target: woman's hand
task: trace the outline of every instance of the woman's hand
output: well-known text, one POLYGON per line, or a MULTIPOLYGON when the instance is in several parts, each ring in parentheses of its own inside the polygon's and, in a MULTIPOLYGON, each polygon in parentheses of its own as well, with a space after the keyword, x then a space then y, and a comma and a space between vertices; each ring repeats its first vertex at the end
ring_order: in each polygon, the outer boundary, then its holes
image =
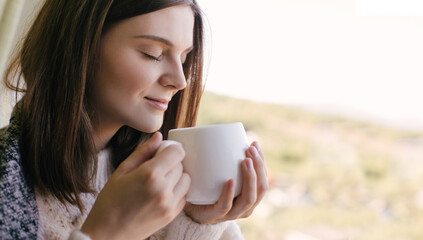
POLYGON ((93 239, 144 239, 171 222, 182 210, 185 205, 185 197, 190 185, 190 177, 184 173, 181 162, 185 155, 184 151, 181 147, 173 145, 168 147, 150 159, 161 145, 162 137, 160 133, 155 133, 148 141, 141 145, 124 161, 120 165, 113 174, 99 195, 94 205, 82 227, 81 231, 88 235, 93 239))
POLYGON ((195 221, 202 224, 212 224, 228 220, 232 220, 240 218, 245 218, 250 216, 254 209, 263 198, 268 186, 267 176, 263 152, 258 143, 254 141, 246 151, 246 158, 242 163, 242 188, 241 193, 234 201, 235 187, 235 183, 232 179, 225 183, 221 195, 218 200, 214 205, 194 205, 188 204, 184 210, 187 216, 188 216, 195 221))

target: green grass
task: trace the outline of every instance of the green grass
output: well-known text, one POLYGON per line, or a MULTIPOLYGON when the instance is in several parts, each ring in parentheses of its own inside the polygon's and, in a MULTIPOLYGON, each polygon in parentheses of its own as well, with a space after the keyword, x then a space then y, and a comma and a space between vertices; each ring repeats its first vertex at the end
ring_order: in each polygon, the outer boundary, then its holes
POLYGON ((233 122, 242 122, 251 138, 259 141, 265 153, 271 188, 263 201, 250 218, 238 221, 247 239, 283 239, 294 230, 316 236, 313 229, 328 229, 346 237, 343 239, 404 240, 423 239, 423 133, 406 131, 349 119, 337 116, 322 115, 280 105, 260 103, 222 96, 206 92, 202 100, 197 125, 233 122))

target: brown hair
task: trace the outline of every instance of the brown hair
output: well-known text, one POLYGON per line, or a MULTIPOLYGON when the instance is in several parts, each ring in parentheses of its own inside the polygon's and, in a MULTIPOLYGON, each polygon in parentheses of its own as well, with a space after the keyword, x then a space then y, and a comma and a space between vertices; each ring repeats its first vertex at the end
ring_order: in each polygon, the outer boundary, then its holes
MULTIPOLYGON (((191 6, 194 13, 194 48, 187 58, 183 67, 187 82, 187 88, 177 93, 169 105, 164 117, 164 122, 161 131, 166 139, 168 130, 172 128, 193 126, 196 120, 202 89, 203 59, 203 20, 196 0, 46 0, 22 44, 21 48, 8 67, 4 80, 9 89, 24 93, 20 102, 22 131, 21 152, 23 168, 27 180, 39 188, 42 193, 51 193, 61 201, 77 205, 82 211, 83 209, 79 193, 92 191, 89 184, 96 172, 96 153, 92 133, 92 125, 94 108, 90 105, 91 87, 96 59, 98 55, 100 38, 109 25, 127 18, 159 10, 168 7, 184 4, 191 6), (24 87, 20 87, 21 75, 24 80, 24 87), (18 79, 17 83, 13 84, 13 79, 18 79)), ((124 125, 113 137, 108 144, 112 151, 113 166, 117 167, 133 150, 141 142, 151 135, 147 134, 124 125)))

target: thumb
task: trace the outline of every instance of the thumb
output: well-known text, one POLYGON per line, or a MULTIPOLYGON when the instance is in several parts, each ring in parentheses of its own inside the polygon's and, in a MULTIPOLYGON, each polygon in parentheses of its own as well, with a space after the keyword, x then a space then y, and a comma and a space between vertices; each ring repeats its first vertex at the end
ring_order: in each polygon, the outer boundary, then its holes
POLYGON ((149 159, 156 151, 159 147, 162 141, 163 135, 159 132, 157 132, 152 135, 152 137, 145 142, 139 144, 135 150, 120 164, 117 170, 124 174, 129 172, 133 170, 139 166, 141 164, 149 159))

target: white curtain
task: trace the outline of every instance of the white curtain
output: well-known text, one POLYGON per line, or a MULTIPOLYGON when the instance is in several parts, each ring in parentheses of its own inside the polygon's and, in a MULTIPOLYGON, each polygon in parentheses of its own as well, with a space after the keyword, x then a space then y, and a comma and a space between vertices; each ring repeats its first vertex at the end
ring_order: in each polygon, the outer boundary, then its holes
MULTIPOLYGON (((4 71, 7 65, 11 51, 13 48, 15 43, 14 41, 17 31, 25 1, 26 0, 0 0, 0 76, 3 76, 4 71)), ((14 94, 10 91, 6 91, 4 85, 0 84, 0 127, 2 127, 8 123, 9 117, 11 112, 13 99, 14 94)))

